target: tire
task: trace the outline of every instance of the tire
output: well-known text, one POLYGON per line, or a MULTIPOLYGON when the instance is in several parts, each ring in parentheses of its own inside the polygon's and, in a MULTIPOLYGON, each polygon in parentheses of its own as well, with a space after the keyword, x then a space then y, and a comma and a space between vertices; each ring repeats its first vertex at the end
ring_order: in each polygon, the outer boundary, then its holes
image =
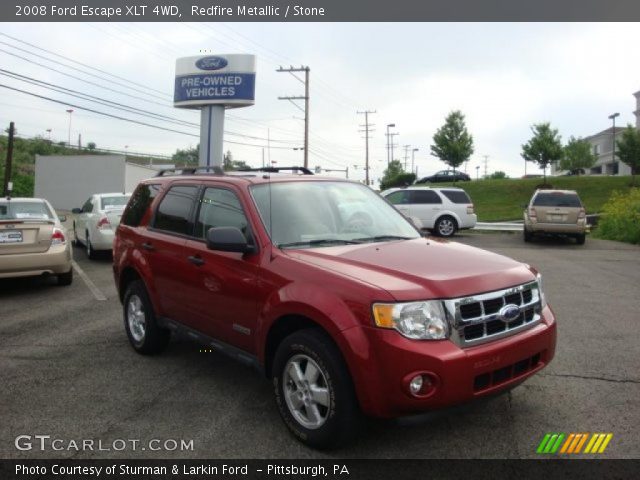
POLYGON ((586 236, 585 234, 579 234, 575 237, 577 245, 583 245, 585 244, 586 236))
POLYGON ((71 267, 69 271, 69 272, 62 274, 58 274, 57 277, 57 285, 60 286, 68 286, 72 284, 73 278, 73 268, 71 267))
POLYGON ((448 238, 453 236, 456 232, 458 227, 456 221, 453 217, 449 216, 441 216, 436 222, 434 226, 434 231, 436 235, 441 237, 448 238))
POLYGON ((531 242, 532 240, 532 233, 526 230, 526 228, 523 229, 523 234, 524 242, 531 242))
POLYGON ((92 245, 90 239, 88 231, 86 233, 85 240, 85 244, 86 254, 88 259, 93 260, 97 258, 97 252, 94 250, 92 245))
POLYGON ((271 375, 277 407, 286 426, 297 439, 311 447, 319 449, 335 448, 347 444, 356 437, 361 421, 361 414, 350 374, 339 350, 330 338, 320 329, 306 329, 294 333, 284 339, 278 347, 274 359, 271 375), (314 386, 317 397, 312 394, 314 386))
POLYGON ((123 313, 125 329, 129 340, 135 351, 141 354, 148 355, 156 354, 162 352, 167 346, 170 339, 170 331, 159 327, 157 323, 155 314, 147 292, 142 281, 136 280, 129 284, 124 297, 123 308, 123 313))

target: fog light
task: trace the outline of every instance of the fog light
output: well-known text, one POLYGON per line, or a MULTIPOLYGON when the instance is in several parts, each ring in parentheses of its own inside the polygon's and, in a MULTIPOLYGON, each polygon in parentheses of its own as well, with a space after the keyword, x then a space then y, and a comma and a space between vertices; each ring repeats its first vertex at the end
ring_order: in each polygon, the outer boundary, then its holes
POLYGON ((422 389, 423 385, 423 379, 422 375, 416 375, 411 381, 409 385, 410 392, 415 396, 419 395, 422 389))

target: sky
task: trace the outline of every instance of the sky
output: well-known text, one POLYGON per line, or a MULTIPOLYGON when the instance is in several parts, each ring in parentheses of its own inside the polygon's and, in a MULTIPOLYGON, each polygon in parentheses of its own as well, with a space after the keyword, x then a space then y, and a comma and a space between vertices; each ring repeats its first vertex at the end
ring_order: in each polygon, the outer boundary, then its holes
MULTIPOLYGON (((301 165, 304 128, 302 110, 277 96, 303 96, 305 87, 289 73, 275 72, 279 66, 310 67, 310 167, 349 171, 350 179, 364 180, 365 142, 361 129, 365 119, 357 111, 371 110, 370 178, 378 180, 387 164, 386 125, 395 123, 394 158, 404 162, 406 145, 410 170, 412 149, 420 178, 447 167, 429 153, 433 136, 451 110, 462 110, 476 148, 466 167, 470 175, 488 173, 500 170, 515 178, 526 173, 520 146, 530 138, 532 124, 550 121, 565 141, 571 136, 584 137, 612 126, 607 116, 619 111, 618 125, 635 124, 633 93, 640 90, 640 63, 637 59, 638 24, 628 23, 132 23, 0 23, 0 84, 59 100, 58 104, 0 87, 0 126, 15 122, 19 135, 51 137, 53 141, 68 141, 70 116, 72 144, 94 142, 98 147, 168 156, 198 143, 199 131, 197 125, 177 125, 116 110, 6 76, 9 71, 114 102, 198 125, 199 112, 174 108, 172 102, 176 57, 207 54, 249 53, 257 56, 256 102, 254 106, 226 110, 224 150, 255 167, 272 161, 280 165, 301 165), (81 106, 183 132, 175 133, 110 118, 77 108, 81 106), (52 55, 60 54, 86 66, 52 55)), ((541 172, 529 163, 527 173, 541 172)), ((338 171, 328 174, 343 177, 346 172, 338 171)))

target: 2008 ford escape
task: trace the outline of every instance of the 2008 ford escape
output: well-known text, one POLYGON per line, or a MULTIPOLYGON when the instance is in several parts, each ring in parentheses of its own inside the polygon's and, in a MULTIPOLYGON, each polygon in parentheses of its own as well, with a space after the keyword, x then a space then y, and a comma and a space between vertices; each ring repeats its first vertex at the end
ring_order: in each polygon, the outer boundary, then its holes
POLYGON ((201 342, 260 368, 272 381, 278 409, 289 430, 304 443, 317 448, 337 446, 352 438, 361 416, 391 417, 453 405, 508 389, 542 369, 555 355, 556 320, 544 297, 540 276, 533 268, 502 256, 448 241, 423 237, 400 213, 368 187, 356 183, 306 174, 283 174, 274 169, 226 174, 187 168, 144 181, 136 189, 123 216, 114 243, 114 276, 123 305, 125 330, 134 349, 143 354, 156 354, 166 347, 172 332, 184 332, 201 342))

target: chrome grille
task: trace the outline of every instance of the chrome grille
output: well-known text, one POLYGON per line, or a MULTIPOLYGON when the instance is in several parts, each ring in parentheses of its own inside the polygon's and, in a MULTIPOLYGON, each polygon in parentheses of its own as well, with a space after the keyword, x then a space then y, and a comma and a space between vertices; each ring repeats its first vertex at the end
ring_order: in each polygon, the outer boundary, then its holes
POLYGON ((451 340, 463 347, 477 345, 515 334, 531 327, 540 322, 541 314, 540 287, 536 281, 502 290, 477 295, 447 300, 444 303, 452 330, 451 340), (517 307, 519 314, 510 320, 504 319, 500 312, 507 304, 517 307))

